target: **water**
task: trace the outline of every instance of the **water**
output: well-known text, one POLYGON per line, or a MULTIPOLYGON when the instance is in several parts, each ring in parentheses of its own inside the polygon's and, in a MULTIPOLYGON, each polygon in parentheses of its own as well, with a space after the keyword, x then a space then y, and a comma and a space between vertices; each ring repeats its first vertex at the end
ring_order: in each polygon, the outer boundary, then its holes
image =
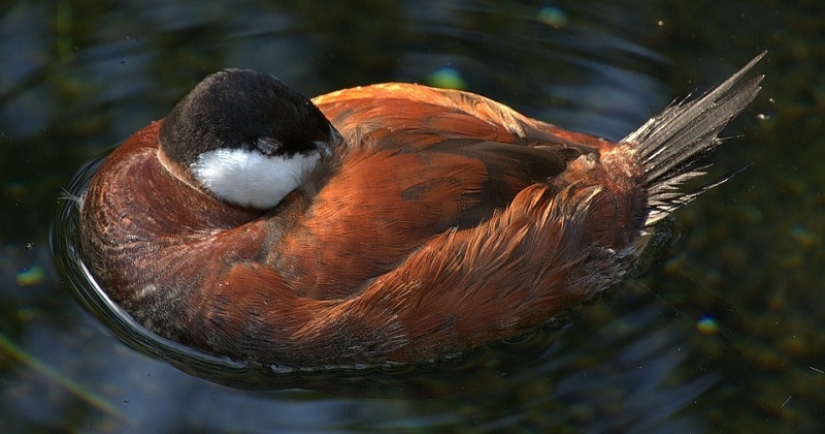
MULTIPOLYGON (((823 89, 820 46, 811 37, 821 30, 819 3, 776 6, 743 2, 510 2, 505 5, 459 0, 447 2, 341 2, 334 4, 275 3, 125 2, 104 8, 67 2, 16 2, 0 7, 0 177, 4 199, 0 204, 0 385, 0 418, 5 432, 69 429, 92 431, 270 430, 301 431, 423 430, 427 428, 581 431, 812 431, 823 424, 825 373, 825 305, 820 294, 825 284, 822 147, 823 89), (677 97, 716 84, 764 48, 770 53, 755 69, 768 75, 762 95, 729 131, 746 136, 721 148, 714 170, 719 174, 752 162, 751 168, 676 214, 684 233, 678 245, 642 281, 652 292, 633 284, 571 314, 566 326, 530 337, 528 341, 485 350, 484 366, 429 370, 414 383, 395 381, 399 373, 367 373, 355 384, 329 376, 282 383, 303 388, 264 392, 230 388, 183 373, 169 363, 133 350, 82 308, 56 276, 48 250, 47 231, 56 215, 62 190, 82 164, 168 111, 174 102, 206 74, 223 67, 250 67, 270 72, 309 96, 352 85, 394 80, 439 83, 450 82, 504 102, 528 114, 570 128, 618 139, 677 97), (722 331, 709 337, 695 328, 698 317, 711 316, 722 331)), ((249 369, 205 359, 206 368, 249 369)))

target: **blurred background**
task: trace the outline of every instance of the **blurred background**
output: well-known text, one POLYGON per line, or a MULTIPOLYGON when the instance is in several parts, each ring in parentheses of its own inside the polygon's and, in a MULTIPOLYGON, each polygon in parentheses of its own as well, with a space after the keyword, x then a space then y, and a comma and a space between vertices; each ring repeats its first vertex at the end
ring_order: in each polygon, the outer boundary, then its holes
POLYGON ((474 1, 470 0, 305 2, 301 1, 156 1, 84 2, 64 0, 7 1, 0 5, 0 387, 2 432, 257 431, 301 432, 420 431, 437 428, 449 431, 576 432, 813 432, 825 424, 825 256, 822 249, 825 232, 825 128, 825 4, 821 2, 733 1, 474 1), (629 133, 676 98, 716 85, 764 49, 769 53, 754 69, 767 75, 761 95, 726 132, 740 137, 721 148, 712 171, 718 175, 752 163, 747 170, 677 213, 682 238, 644 276, 570 315, 556 340, 521 370, 491 369, 467 378, 480 388, 428 400, 400 397, 365 399, 304 390, 255 392, 232 389, 190 376, 124 346, 79 305, 54 271, 47 236, 63 191, 82 164, 168 112, 175 102, 208 73, 227 67, 247 67, 269 72, 310 97, 344 87, 388 81, 404 81, 459 88, 486 95, 542 120, 616 140, 629 133))

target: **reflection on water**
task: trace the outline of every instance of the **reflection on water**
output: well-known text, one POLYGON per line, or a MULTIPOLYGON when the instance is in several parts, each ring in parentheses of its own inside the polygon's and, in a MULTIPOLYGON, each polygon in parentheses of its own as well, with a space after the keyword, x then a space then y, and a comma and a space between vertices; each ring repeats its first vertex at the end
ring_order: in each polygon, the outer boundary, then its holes
MULTIPOLYGON (((811 166, 821 159, 821 131, 806 137, 823 117, 809 115, 822 105, 815 86, 822 74, 809 68, 822 53, 791 29, 821 26, 817 13, 731 2, 541 2, 413 1, 273 2, 198 2, 184 1, 127 2, 103 6, 95 2, 11 1, 0 7, 0 179, 4 200, 0 202, 0 334, 0 416, 4 431, 62 430, 129 431, 237 430, 392 431, 430 427, 492 429, 630 431, 777 428, 809 429, 821 425, 823 372, 821 331, 825 313, 817 289, 824 284, 822 247, 822 207, 822 173, 811 166), (537 118, 611 138, 621 137, 676 96, 726 76, 737 65, 766 48, 771 50, 763 68, 794 65, 764 82, 777 104, 756 103, 771 120, 745 131, 747 138, 721 150, 726 170, 751 160, 754 167, 676 216, 690 228, 683 248, 649 284, 675 304, 708 313, 743 330, 743 358, 718 341, 691 331, 692 325, 646 292, 623 289, 572 315, 568 327, 488 350, 477 357, 487 366, 448 370, 454 377, 423 374, 415 388, 383 376, 337 391, 400 397, 443 396, 431 400, 350 398, 300 390, 253 392, 227 388, 183 374, 169 365, 122 346, 58 285, 43 242, 60 191, 83 162, 165 113, 181 95, 209 72, 225 67, 250 67, 270 72, 310 96, 350 85, 396 80, 424 82, 445 66, 457 72, 465 89, 493 97, 537 118), (718 307, 719 295, 730 301, 731 309, 718 307)), ((234 374, 216 382, 247 378, 249 367, 208 358, 198 376, 215 367, 234 374)), ((148 337, 133 338, 150 354, 175 352, 148 337)), ((70 239, 69 203, 65 203, 56 244, 70 239)), ((327 376, 306 387, 321 389, 335 381, 327 376)), ((61 257, 60 267, 78 266, 70 256, 61 257)), ((184 351, 173 357, 201 359, 184 351)), ((107 321, 130 321, 117 315, 107 321)))

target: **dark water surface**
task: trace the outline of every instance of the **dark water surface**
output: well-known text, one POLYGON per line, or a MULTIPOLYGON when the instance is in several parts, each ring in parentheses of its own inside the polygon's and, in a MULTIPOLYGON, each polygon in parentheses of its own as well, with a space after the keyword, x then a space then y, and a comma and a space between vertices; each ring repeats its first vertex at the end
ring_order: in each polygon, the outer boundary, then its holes
POLYGON ((0 5, 0 327, 0 432, 33 432, 59 429, 97 432, 254 431, 425 431, 429 429, 580 432, 816 432, 825 422, 825 256, 822 249, 825 232, 825 128, 825 5, 815 2, 628 1, 505 2, 456 1, 228 2, 167 1, 86 2, 13 0, 0 5), (745 135, 721 148, 712 171, 719 174, 753 163, 744 173, 677 213, 682 239, 639 283, 618 288, 598 302, 574 312, 564 327, 550 332, 555 342, 534 342, 550 335, 527 338, 534 354, 514 361, 508 346, 493 348, 485 366, 446 381, 437 375, 422 379, 423 387, 439 397, 423 400, 377 375, 370 387, 387 394, 365 398, 294 389, 266 392, 232 389, 187 375, 166 363, 127 348, 79 305, 53 268, 47 238, 62 192, 82 164, 159 117, 206 74, 225 67, 249 67, 272 73, 309 96, 349 86, 387 81, 405 81, 456 86, 497 99, 529 115, 570 128, 619 140, 676 97, 714 86, 763 49, 770 52, 754 69, 767 75, 760 98, 728 129, 728 135, 745 135), (720 333, 698 324, 701 317, 712 318, 720 333))

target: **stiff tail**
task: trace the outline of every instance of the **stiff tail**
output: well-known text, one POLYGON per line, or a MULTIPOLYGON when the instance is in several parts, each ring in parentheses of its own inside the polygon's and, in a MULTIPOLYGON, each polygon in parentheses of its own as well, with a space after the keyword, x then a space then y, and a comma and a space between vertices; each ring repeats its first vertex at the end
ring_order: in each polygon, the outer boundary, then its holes
POLYGON ((623 143, 631 143, 640 151, 638 155, 645 169, 645 184, 648 190, 648 202, 649 214, 644 225, 649 227, 706 191, 726 181, 732 174, 692 192, 680 191, 679 186, 688 180, 705 174, 706 165, 700 165, 723 141, 718 135, 724 127, 746 107, 759 93, 762 74, 737 87, 733 86, 765 55, 764 51, 719 86, 698 99, 674 104, 622 140, 623 143))

